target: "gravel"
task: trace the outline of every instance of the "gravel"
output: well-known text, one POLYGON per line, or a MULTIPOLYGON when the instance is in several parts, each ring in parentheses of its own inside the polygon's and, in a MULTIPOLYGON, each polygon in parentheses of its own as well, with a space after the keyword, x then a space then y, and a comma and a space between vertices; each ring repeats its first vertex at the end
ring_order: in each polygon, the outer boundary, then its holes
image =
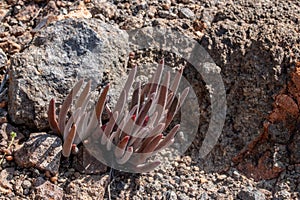
MULTIPOLYGON (((55 168, 54 173, 49 175, 41 167, 37 168, 32 164, 22 167, 13 161, 4 160, 0 169, 0 199, 41 199, 45 198, 62 199, 215 199, 300 199, 299 131, 297 131, 299 110, 296 113, 297 117, 285 115, 283 120, 274 122, 269 118, 270 113, 288 113, 288 106, 273 104, 278 94, 287 95, 298 107, 297 84, 292 77, 297 77, 291 74, 298 66, 294 63, 300 60, 299 34, 300 4, 296 1, 244 1, 174 0, 157 0, 151 1, 135 0, 130 3, 117 0, 104 1, 98 0, 73 1, 35 0, 5 0, 0 2, 0 80, 3 80, 8 71, 12 58, 28 48, 37 31, 42 30, 51 22, 68 17, 75 19, 90 16, 127 31, 150 26, 171 27, 199 42, 210 54, 220 68, 226 87, 227 99, 229 103, 226 121, 222 135, 213 151, 204 160, 199 157, 199 147, 203 141, 210 115, 209 104, 209 94, 203 85, 201 77, 197 77, 191 72, 186 72, 186 76, 198 81, 197 94, 203 98, 199 99, 208 107, 201 107, 201 125, 195 141, 185 154, 170 160, 166 159, 162 166, 147 174, 131 174, 107 169, 100 173, 87 175, 83 171, 72 168, 73 160, 67 161, 61 160, 59 170, 55 168), (264 137, 264 124, 267 120, 270 124, 268 137, 264 137), (109 174, 113 174, 110 180, 109 174)), ((30 141, 28 132, 37 131, 23 125, 15 126, 9 125, 12 121, 7 115, 3 115, 8 123, 1 123, 0 146, 1 158, 11 139, 9 135, 12 130, 17 132, 19 139, 13 143, 14 151, 18 152, 20 145, 30 141)), ((128 67, 139 64, 156 62, 163 54, 169 66, 181 66, 185 64, 181 59, 173 55, 153 50, 141 51, 135 50, 128 62, 128 67)), ((7 104, 0 108, 7 112, 7 104)), ((2 100, 7 103, 7 97, 2 100)))

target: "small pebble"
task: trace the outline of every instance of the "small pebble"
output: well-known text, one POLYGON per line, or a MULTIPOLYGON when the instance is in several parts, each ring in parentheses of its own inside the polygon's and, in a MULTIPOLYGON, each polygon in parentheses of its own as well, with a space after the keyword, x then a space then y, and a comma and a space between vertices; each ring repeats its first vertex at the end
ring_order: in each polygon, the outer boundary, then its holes
POLYGON ((49 178, 51 177, 51 175, 50 171, 46 171, 45 174, 46 177, 49 178))
POLYGON ((9 156, 11 155, 5 157, 7 161, 12 161, 14 159, 13 156, 9 156))
POLYGON ((56 176, 54 176, 50 178, 50 180, 52 183, 56 183, 58 179, 58 177, 56 176))
POLYGON ((25 180, 22 182, 22 186, 24 189, 28 189, 31 188, 32 184, 31 181, 27 180, 25 180))

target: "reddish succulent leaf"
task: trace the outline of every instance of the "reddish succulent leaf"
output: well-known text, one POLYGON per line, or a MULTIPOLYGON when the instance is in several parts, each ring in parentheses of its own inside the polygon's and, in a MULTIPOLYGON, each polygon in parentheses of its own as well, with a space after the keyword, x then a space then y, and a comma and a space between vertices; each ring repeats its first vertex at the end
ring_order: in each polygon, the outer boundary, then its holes
POLYGON ((167 101, 165 109, 169 109, 173 101, 173 100, 174 96, 173 98, 174 94, 173 92, 169 92, 167 99, 167 101))
POLYGON ((111 151, 113 143, 113 139, 115 138, 116 132, 113 132, 110 136, 110 137, 106 139, 106 147, 108 151, 111 151))
POLYGON ((106 103, 105 105, 105 110, 111 118, 112 115, 112 112, 108 105, 106 103))
POLYGON ((136 121, 136 125, 141 126, 145 119, 148 113, 149 109, 151 106, 152 102, 152 98, 148 100, 141 110, 138 116, 136 121))
MULTIPOLYGON (((113 113, 118 112, 119 114, 120 117, 121 115, 123 112, 123 111, 126 101, 127 98, 126 93, 125 91, 122 91, 120 96, 115 106, 113 113)), ((118 121, 117 118, 116 121, 118 121)))
POLYGON ((189 87, 185 88, 181 95, 180 94, 179 103, 177 107, 175 112, 177 112, 181 107, 187 96, 189 92, 189 88, 187 88, 189 87))
POLYGON ((158 145, 158 144, 160 141, 162 137, 162 134, 159 134, 155 136, 154 135, 153 139, 148 142, 146 142, 142 143, 140 149, 137 151, 140 153, 149 153, 154 151, 158 145))
POLYGON ((124 164, 129 160, 133 153, 133 147, 128 147, 124 154, 122 158, 118 159, 117 160, 118 163, 120 164, 124 164))
POLYGON ((109 134, 112 132, 115 125, 116 121, 118 117, 118 112, 115 112, 107 124, 106 129, 105 127, 104 133, 102 137, 101 142, 102 145, 106 143, 108 138, 111 136, 109 134))
POLYGON ((76 132, 76 128, 77 129, 75 124, 74 124, 71 129, 69 133, 67 138, 65 139, 62 150, 62 153, 64 157, 69 157, 71 152, 73 142, 75 137, 76 132))
POLYGON ((125 151, 125 149, 127 145, 130 138, 129 136, 125 136, 118 144, 115 149, 114 154, 116 158, 121 158, 125 151))
POLYGON ((131 88, 134 81, 137 70, 137 68, 135 65, 134 69, 133 67, 129 73, 127 80, 123 89, 123 91, 127 92, 126 93, 126 96, 128 96, 128 93, 130 89, 131 88))
POLYGON ((139 145, 139 142, 142 140, 144 135, 146 135, 146 134, 149 130, 149 128, 147 127, 143 127, 143 128, 139 130, 136 134, 132 135, 130 136, 132 136, 129 143, 130 147, 132 144, 135 150, 139 145))
POLYGON ((169 83, 170 79, 170 72, 168 72, 161 86, 160 87, 158 102, 158 104, 162 106, 163 110, 164 109, 166 104, 168 92, 169 83))
POLYGON ((166 119, 166 127, 168 127, 168 126, 173 119, 174 115, 176 114, 176 110, 178 105, 178 99, 176 98, 175 97, 168 111, 166 119))
POLYGON ((141 137, 138 141, 140 143, 139 146, 144 146, 150 143, 153 139, 154 138, 159 134, 161 134, 164 128, 165 128, 165 124, 163 123, 162 123, 158 125, 150 131, 146 131, 148 132, 148 136, 147 134, 146 138, 141 137))
POLYGON ((99 122, 101 123, 101 116, 105 105, 106 99, 107 94, 109 89, 109 83, 103 90, 101 93, 97 103, 95 107, 96 111, 96 115, 99 122))
POLYGON ((97 118, 96 114, 96 110, 94 109, 90 112, 89 121, 87 127, 85 131, 88 134, 94 132, 97 127, 100 126, 100 125, 97 118))
POLYGON ((75 109, 76 109, 83 106, 83 105, 87 99, 87 97, 90 91, 91 85, 91 81, 88 81, 88 82, 78 98, 77 103, 76 101, 75 109))
POLYGON ((86 126, 88 118, 87 115, 87 113, 85 112, 79 117, 81 117, 79 121, 77 123, 76 121, 77 127, 77 134, 75 135, 74 144, 78 144, 82 141, 86 139, 89 136, 85 135, 88 133, 86 132, 87 124, 86 126))
POLYGON ((156 71, 151 80, 150 85, 150 89, 148 95, 149 97, 152 93, 156 92, 157 89, 161 79, 162 74, 164 67, 164 60, 162 59, 159 64, 156 71))
POLYGON ((135 115, 132 115, 132 113, 134 113, 136 109, 136 105, 130 112, 128 116, 127 117, 126 122, 124 127, 122 127, 122 129, 121 133, 120 138, 122 138, 127 135, 132 135, 133 130, 135 122, 135 115))
POLYGON ((165 123, 161 123, 159 124, 150 131, 148 137, 151 137, 156 135, 162 133, 165 127, 165 123))
POLYGON ((48 113, 48 119, 50 127, 56 134, 61 135, 61 132, 60 132, 57 120, 55 105, 55 99, 51 99, 49 104, 48 113))
POLYGON ((117 125, 116 142, 117 144, 120 141, 121 137, 121 136, 128 121, 129 119, 130 121, 130 113, 129 115, 128 111, 126 111, 122 120, 118 126, 117 125))
POLYGON ((158 124, 156 123, 155 123, 158 117, 158 112, 156 112, 151 116, 149 117, 149 121, 147 122, 147 126, 152 127, 153 127, 154 124, 158 124))
POLYGON ((180 124, 177 124, 177 125, 172 128, 172 129, 163 140, 162 139, 156 148, 155 151, 161 150, 164 147, 175 137, 175 135, 179 129, 180 128, 180 124))
POLYGON ((132 96, 131 105, 130 107, 131 109, 135 106, 137 106, 137 112, 138 114, 139 105, 140 105, 141 89, 141 84, 139 81, 137 84, 137 89, 135 89, 132 96))
POLYGON ((76 124, 76 118, 78 121, 78 119, 80 112, 81 109, 77 109, 71 116, 67 122, 65 126, 65 130, 64 128, 63 133, 64 133, 63 138, 65 140, 67 138, 71 128, 74 125, 72 124, 76 124))
POLYGON ((74 97, 75 97, 81 87, 83 83, 83 80, 79 80, 81 81, 78 81, 70 92, 65 99, 61 107, 58 118, 59 129, 62 131, 64 130, 66 121, 67 114, 72 104, 73 98, 74 97))

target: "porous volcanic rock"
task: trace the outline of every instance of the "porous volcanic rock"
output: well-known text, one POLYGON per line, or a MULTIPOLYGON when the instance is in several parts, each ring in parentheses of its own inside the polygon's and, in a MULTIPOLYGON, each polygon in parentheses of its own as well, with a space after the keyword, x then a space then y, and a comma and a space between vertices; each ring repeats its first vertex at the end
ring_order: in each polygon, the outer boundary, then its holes
MULTIPOLYGON (((223 80, 226 88, 227 110, 226 122, 218 144, 208 157, 204 160, 199 160, 199 164, 206 170, 211 171, 217 171, 226 169, 231 164, 231 159, 236 153, 244 148, 262 131, 262 126, 272 109, 275 95, 279 93, 287 82, 290 73, 295 62, 300 59, 300 49, 298 44, 300 36, 298 23, 299 19, 299 8, 297 3, 285 2, 260 1, 256 2, 250 1, 244 1, 237 4, 229 1, 219 8, 214 5, 207 5, 203 12, 207 16, 212 16, 211 20, 206 21, 207 25, 206 33, 201 40, 201 44, 208 52, 218 66, 220 66, 223 80)), ((195 149, 191 149, 194 159, 200 158, 195 149)), ((205 136, 205 129, 199 135, 205 136)), ((196 142, 202 141, 201 137, 196 142)), ((277 142, 282 142, 279 137, 277 142)), ((272 157, 274 152, 271 152, 270 157, 272 157)), ((209 1, 203 0, 202 3, 209 1)))
POLYGON ((60 138, 54 135, 50 135, 45 133, 31 133, 29 140, 26 141, 23 147, 22 147, 15 152, 15 160, 18 165, 22 167, 34 167, 43 171, 48 171, 54 175, 58 173, 59 165, 60 167, 60 162, 62 146, 62 142, 60 138))
POLYGON ((17 124, 22 124, 32 128, 36 128, 40 130, 44 129, 48 127, 47 116, 47 112, 49 100, 54 97, 59 100, 68 93, 77 79, 92 80, 93 89, 111 82, 112 89, 116 85, 121 85, 121 78, 125 73, 125 67, 127 51, 127 36, 126 32, 100 21, 96 19, 68 19, 55 22, 36 34, 30 46, 21 53, 15 56, 12 60, 10 75, 9 96, 9 102, 8 111, 12 121, 17 124))

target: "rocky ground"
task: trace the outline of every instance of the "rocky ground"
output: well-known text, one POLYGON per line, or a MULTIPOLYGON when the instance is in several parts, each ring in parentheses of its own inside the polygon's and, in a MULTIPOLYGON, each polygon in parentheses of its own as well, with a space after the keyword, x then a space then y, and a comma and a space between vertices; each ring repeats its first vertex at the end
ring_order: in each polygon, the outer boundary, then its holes
MULTIPOLYGON (((0 148, 2 157, 0 180, 0 199, 182 199, 300 199, 300 135, 298 129, 299 125, 300 85, 300 45, 299 37, 300 3, 296 1, 210 1, 206 0, 118 1, 87 0, 83 1, 5 0, 0 2, 0 75, 2 84, 0 86, 0 148), (51 80, 38 75, 51 70, 59 73, 62 68, 56 68, 57 63, 63 66, 90 66, 96 62, 102 67, 100 84, 112 83, 112 104, 123 80, 119 78, 127 73, 125 64, 128 60, 128 68, 136 64, 156 63, 163 54, 168 65, 176 67, 185 65, 184 77, 191 83, 200 103, 200 125, 195 140, 185 154, 169 160, 164 159, 164 165, 147 174, 135 174, 113 171, 94 160, 87 170, 83 170, 87 153, 81 147, 79 155, 65 161, 60 155, 62 140, 50 134, 45 119, 49 95, 60 97, 66 93, 72 83, 63 81, 58 76, 51 80), (207 130, 211 114, 209 93, 202 77, 194 71, 191 65, 170 53, 150 49, 127 52, 126 35, 122 32, 144 27, 169 27, 196 41, 203 46, 220 68, 226 91, 227 111, 224 128, 217 144, 207 157, 201 159, 199 151, 207 130), (81 42, 73 56, 74 49, 66 49, 60 39, 69 35, 81 42), (17 132, 11 151, 8 147, 12 138, 11 131, 17 132), (54 80, 61 80, 61 92, 54 80), (105 39, 103 45, 99 39, 100 32, 105 39), (43 87, 44 83, 51 85, 50 90, 43 87), (92 44, 97 42, 102 45, 100 49, 92 44), (92 56, 103 51, 102 57, 92 56), (65 57, 60 57, 65 52, 70 53, 65 57), (93 54, 84 55, 86 51, 93 54), (60 22, 67 19, 74 20, 60 22)), ((72 73, 67 67, 64 75, 72 73)))

